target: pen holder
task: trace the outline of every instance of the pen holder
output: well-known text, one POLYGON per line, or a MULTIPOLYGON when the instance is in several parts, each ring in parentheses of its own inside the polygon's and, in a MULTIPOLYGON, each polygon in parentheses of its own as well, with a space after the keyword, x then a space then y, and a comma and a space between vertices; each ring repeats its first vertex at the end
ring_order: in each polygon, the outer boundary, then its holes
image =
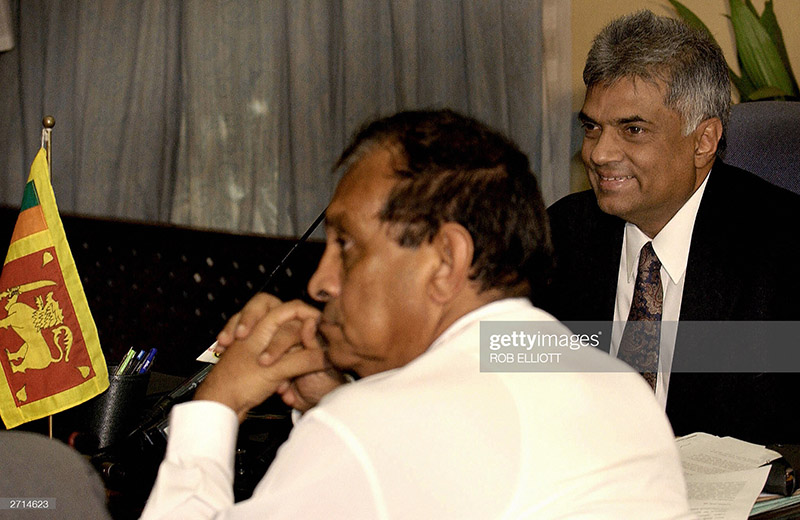
POLYGON ((150 377, 150 373, 127 375, 112 375, 117 366, 109 366, 109 388, 90 402, 87 412, 88 416, 88 433, 94 435, 98 442, 98 450, 107 447, 126 437, 136 426, 141 418, 150 377))

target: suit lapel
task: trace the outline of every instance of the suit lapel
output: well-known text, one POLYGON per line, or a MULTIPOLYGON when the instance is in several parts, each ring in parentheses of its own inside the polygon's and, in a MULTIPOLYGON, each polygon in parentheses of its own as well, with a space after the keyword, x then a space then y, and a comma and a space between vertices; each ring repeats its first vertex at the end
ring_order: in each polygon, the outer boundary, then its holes
POLYGON ((595 274, 592 280, 587 281, 592 289, 588 292, 593 296, 587 304, 595 316, 600 311, 599 318, 609 321, 613 320, 616 295, 616 290, 624 227, 624 222, 620 219, 601 213, 596 231, 591 238, 593 242, 589 252, 593 257, 590 261, 596 266, 594 270, 595 274))
POLYGON ((577 224, 583 227, 580 242, 575 244, 573 266, 566 278, 569 289, 564 292, 563 315, 568 327, 577 332, 596 333, 601 329, 603 338, 598 348, 608 352, 610 347, 611 328, 614 312, 617 278, 624 225, 624 220, 602 213, 595 204, 591 219, 577 224))
POLYGON ((680 321, 730 320, 730 310, 738 297, 740 284, 736 283, 731 270, 732 263, 726 259, 730 245, 729 228, 731 224, 724 217, 726 170, 724 164, 718 161, 715 165, 714 174, 710 177, 696 217, 690 248, 680 314, 680 321))

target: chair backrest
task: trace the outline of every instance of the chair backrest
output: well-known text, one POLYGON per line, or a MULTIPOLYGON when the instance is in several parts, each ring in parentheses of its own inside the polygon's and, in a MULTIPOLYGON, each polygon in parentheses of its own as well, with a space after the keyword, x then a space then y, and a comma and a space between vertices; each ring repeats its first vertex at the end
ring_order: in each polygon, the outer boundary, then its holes
MULTIPOLYGON (((51 518, 70 519, 83 518, 103 520, 111 518, 106 506, 106 495, 100 478, 96 471, 80 453, 57 440, 26 431, 0 431, 0 496, 25 498, 34 502, 36 506, 51 510, 35 514, 31 511, 0 513, 1 518, 51 518)), ((9 498, 5 498, 5 505, 7 510, 9 498)))
POLYGON ((733 106, 727 133, 727 149, 724 159, 726 163, 752 172, 772 183, 800 194, 800 102, 782 101, 760 101, 740 103, 733 106))

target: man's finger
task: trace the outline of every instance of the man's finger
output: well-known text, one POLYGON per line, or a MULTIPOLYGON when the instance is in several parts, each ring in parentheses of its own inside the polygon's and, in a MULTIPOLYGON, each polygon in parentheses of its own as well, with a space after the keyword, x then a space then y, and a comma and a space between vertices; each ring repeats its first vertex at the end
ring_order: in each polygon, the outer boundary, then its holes
POLYGON ((298 348, 302 347, 301 331, 303 327, 303 323, 298 320, 293 320, 282 325, 275 334, 259 357, 259 363, 263 366, 268 366, 292 348, 298 348))
POLYGON ((219 346, 215 349, 218 353, 222 351, 234 341, 234 332, 239 322, 241 314, 240 312, 233 315, 218 334, 216 339, 219 346))
POLYGON ((236 339, 242 339, 248 336, 255 325, 266 315, 273 309, 283 304, 283 302, 275 296, 265 293, 257 293, 254 297, 250 299, 240 312, 240 317, 234 332, 236 339))
POLYGON ((315 325, 321 315, 320 311, 298 300, 297 300, 274 307, 255 326, 249 335, 259 339, 248 344, 257 345, 259 349, 258 353, 261 364, 269 364, 280 356, 272 353, 280 351, 280 355, 297 342, 283 340, 278 342, 270 348, 273 339, 282 327, 293 321, 302 322, 304 327, 310 327, 315 325))
POLYGON ((306 374, 323 370, 326 368, 326 360, 324 354, 321 350, 299 349, 287 353, 274 363, 270 368, 277 377, 284 380, 289 380, 306 374))
POLYGON ((321 349, 322 347, 318 334, 318 325, 317 321, 306 320, 302 325, 301 334, 301 340, 304 346, 308 348, 314 348, 321 349))
POLYGON ((274 296, 266 293, 257 293, 254 297, 249 300, 242 309, 233 316, 226 324, 221 332, 217 335, 217 342, 222 348, 230 346, 237 339, 243 339, 247 337, 255 324, 262 318, 272 309, 282 304, 281 300, 274 296))

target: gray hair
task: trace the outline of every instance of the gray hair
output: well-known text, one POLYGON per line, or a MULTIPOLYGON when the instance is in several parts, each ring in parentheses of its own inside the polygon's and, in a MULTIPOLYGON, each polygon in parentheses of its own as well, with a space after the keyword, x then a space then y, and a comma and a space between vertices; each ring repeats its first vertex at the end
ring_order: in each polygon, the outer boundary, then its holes
POLYGON ((710 35, 703 31, 696 29, 677 19, 657 16, 646 9, 614 20, 597 35, 589 52, 583 74, 583 79, 587 89, 602 83, 610 85, 620 79, 640 79, 653 83, 660 81, 666 85, 665 105, 678 113, 682 117, 684 135, 688 135, 704 120, 715 117, 721 120, 723 128, 723 135, 718 146, 718 156, 725 151, 725 132, 728 122, 731 100, 731 88, 727 65, 722 51, 710 35))

